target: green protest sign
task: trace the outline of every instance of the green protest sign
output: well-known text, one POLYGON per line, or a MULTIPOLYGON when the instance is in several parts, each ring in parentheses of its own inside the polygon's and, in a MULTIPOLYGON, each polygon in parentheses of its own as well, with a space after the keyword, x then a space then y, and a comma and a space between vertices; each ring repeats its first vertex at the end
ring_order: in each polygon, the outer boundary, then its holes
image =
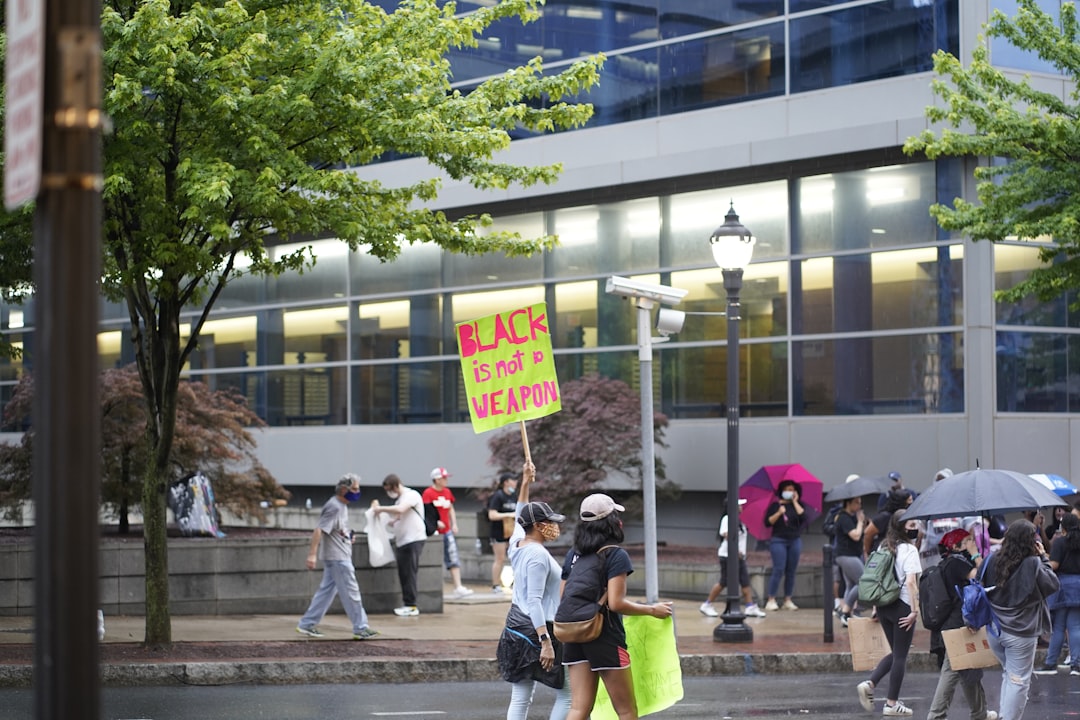
POLYGON ((516 309, 457 324, 456 331, 465 388, 474 432, 479 433, 515 422, 546 416, 562 409, 553 356, 545 302, 530 306, 516 309))
MULTIPOLYGON (((634 693, 639 717, 658 712, 670 707, 683 698, 682 676, 672 617, 660 619, 649 616, 624 616, 623 621, 626 632, 628 652, 630 656, 634 693)), ((618 720, 618 716, 601 681, 598 688, 596 699, 590 715, 591 720, 618 720)))

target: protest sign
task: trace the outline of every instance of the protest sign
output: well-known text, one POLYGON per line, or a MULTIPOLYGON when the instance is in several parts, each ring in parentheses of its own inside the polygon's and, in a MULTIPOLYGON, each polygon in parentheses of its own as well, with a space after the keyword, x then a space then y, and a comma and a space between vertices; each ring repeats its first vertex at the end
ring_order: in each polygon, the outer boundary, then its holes
MULTIPOLYGON (((677 649, 672 616, 660 619, 649 616, 623 616, 623 621, 626 633, 638 717, 658 712, 670 707, 684 697, 680 660, 677 649)), ((601 681, 590 717, 593 720, 617 720, 618 716, 601 681)))
POLYGON ((545 302, 516 309, 457 324, 456 330, 464 383, 473 428, 476 433, 498 428, 511 423, 545 416, 561 410, 561 400, 553 357, 545 302))

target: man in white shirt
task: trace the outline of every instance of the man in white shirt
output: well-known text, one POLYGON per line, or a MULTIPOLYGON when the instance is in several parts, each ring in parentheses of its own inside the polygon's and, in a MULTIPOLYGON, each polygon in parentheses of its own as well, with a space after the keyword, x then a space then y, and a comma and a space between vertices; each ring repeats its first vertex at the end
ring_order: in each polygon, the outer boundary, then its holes
MULTIPOLYGON (((720 596, 727 584, 728 532, 728 516, 724 516, 721 521, 719 534, 722 539, 718 552, 721 572, 720 579, 711 589, 706 600, 699 608, 701 613, 709 617, 717 617, 718 613, 713 606, 713 602, 720 596)), ((766 613, 759 608, 753 601, 746 558, 748 532, 746 526, 740 522, 738 542, 739 560, 739 580, 745 605, 744 615, 748 617, 765 617, 766 613)), ((745 504, 747 500, 739 499, 739 506, 745 504)))
POLYGON ((398 617, 415 616, 421 614, 416 603, 419 560, 427 539, 423 514, 423 502, 420 493, 403 485, 396 474, 388 474, 382 483, 382 487, 389 497, 395 501, 393 505, 383 506, 375 499, 371 505, 376 515, 385 513, 395 517, 389 524, 393 536, 395 556, 402 593, 403 605, 393 610, 398 617))

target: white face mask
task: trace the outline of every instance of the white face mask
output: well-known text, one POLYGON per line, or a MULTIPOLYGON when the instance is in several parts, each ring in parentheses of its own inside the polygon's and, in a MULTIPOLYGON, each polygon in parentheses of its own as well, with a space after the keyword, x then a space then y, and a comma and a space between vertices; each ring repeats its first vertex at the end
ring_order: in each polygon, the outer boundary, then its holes
POLYGON ((397 500, 400 496, 400 492, 393 492, 387 491, 387 495, 392 499, 397 500))
POLYGON ((794 492, 789 490, 790 491, 784 491, 782 494, 782 498, 786 500, 791 500, 793 499, 795 494, 794 492))

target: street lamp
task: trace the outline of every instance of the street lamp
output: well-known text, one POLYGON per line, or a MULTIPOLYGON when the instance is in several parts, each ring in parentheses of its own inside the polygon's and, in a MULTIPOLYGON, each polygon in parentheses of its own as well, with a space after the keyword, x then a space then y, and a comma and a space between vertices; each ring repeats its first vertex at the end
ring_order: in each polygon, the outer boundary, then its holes
POLYGON ((753 631, 746 623, 740 598, 739 565, 739 531, 740 527, 738 498, 739 476, 739 413, 740 389, 738 324, 740 317, 739 293, 741 289, 744 269, 749 265, 756 240, 748 229, 741 224, 732 203, 722 225, 713 232, 709 240, 715 263, 722 269, 723 282, 727 297, 727 512, 728 521, 727 600, 721 623, 713 630, 714 642, 753 642, 753 631))

